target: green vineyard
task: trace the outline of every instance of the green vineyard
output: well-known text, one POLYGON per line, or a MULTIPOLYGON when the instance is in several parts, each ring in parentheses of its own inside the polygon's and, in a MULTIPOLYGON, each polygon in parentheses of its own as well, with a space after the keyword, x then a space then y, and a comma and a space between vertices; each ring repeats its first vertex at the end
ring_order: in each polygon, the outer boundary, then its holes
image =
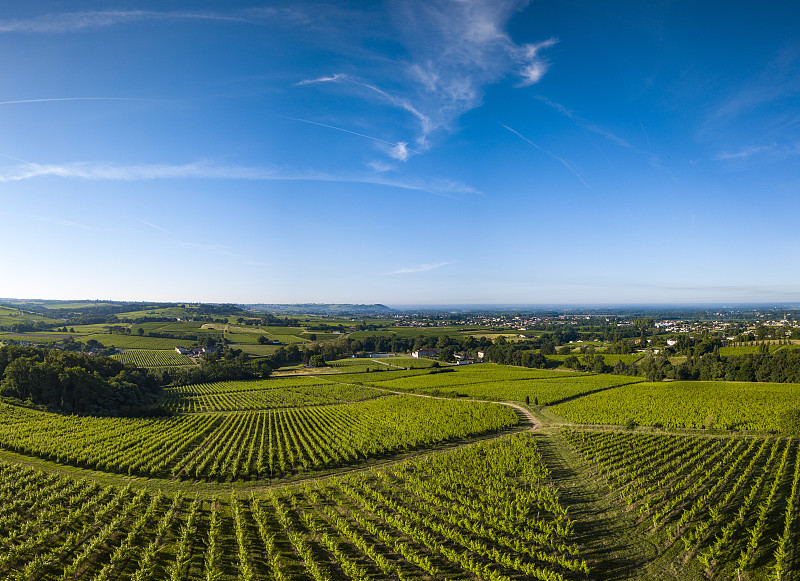
POLYGON ((295 378, 276 378, 259 381, 236 381, 168 388, 166 392, 165 408, 178 413, 192 413, 214 411, 252 410, 325 405, 357 401, 386 396, 386 392, 367 387, 342 383, 328 382, 312 378, 299 377, 295 378))
POLYGON ((716 438, 651 435, 611 432, 571 431, 564 434, 569 443, 608 484, 618 502, 624 503, 652 528, 650 534, 659 538, 665 552, 671 552, 672 568, 684 568, 685 577, 698 578, 702 575, 723 579, 749 578, 766 569, 770 574, 758 578, 782 580, 791 572, 790 558, 800 540, 797 525, 798 480, 800 476, 800 445, 796 439, 766 438, 716 438))
POLYGON ((777 430, 781 413, 797 407, 800 396, 800 384, 721 382, 675 382, 666 383, 635 383, 593 394, 554 406, 552 411, 574 422, 600 424, 624 424, 632 420, 641 425, 695 428, 712 427, 741 430, 777 430))
POLYGON ((354 403, 281 410, 219 414, 197 414, 165 418, 143 419, 71 417, 0 405, 0 447, 57 461, 111 472, 192 479, 234 480, 244 478, 267 478, 360 462, 367 458, 510 427, 519 421, 515 412, 507 407, 481 403, 457 402, 391 395, 354 403))
POLYGON ((242 496, 226 494, 207 500, 139 491, 129 487, 101 486, 90 481, 52 475, 1 463, 0 503, 3 507, 0 575, 23 579, 54 579, 398 579, 539 579, 545 581, 584 579, 589 570, 572 535, 573 526, 531 437, 507 437, 380 470, 275 492, 242 496))
POLYGON ((180 354, 174 350, 158 349, 128 349, 111 357, 123 363, 145 368, 158 367, 176 367, 194 364, 188 356, 180 354))

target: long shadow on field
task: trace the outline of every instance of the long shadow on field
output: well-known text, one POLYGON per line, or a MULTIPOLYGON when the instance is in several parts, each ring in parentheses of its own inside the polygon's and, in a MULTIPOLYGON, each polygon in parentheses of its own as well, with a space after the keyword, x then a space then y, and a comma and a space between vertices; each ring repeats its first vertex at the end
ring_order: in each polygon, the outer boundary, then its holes
POLYGON ((637 381, 633 381, 616 385, 599 388, 584 392, 547 403, 548 407, 571 401, 594 394, 613 389, 642 382, 641 380, 637 381))
POLYGON ((568 444, 559 434, 535 432, 535 437, 544 462, 551 471, 551 478, 559 486, 561 503, 567 508, 569 517, 574 521, 573 538, 580 548, 579 554, 589 565, 591 579, 610 581, 637 579, 637 573, 642 571, 646 565, 646 558, 640 555, 640 545, 636 541, 635 525, 630 518, 614 509, 607 497, 607 492, 595 478, 588 474, 580 459, 570 450, 568 444))

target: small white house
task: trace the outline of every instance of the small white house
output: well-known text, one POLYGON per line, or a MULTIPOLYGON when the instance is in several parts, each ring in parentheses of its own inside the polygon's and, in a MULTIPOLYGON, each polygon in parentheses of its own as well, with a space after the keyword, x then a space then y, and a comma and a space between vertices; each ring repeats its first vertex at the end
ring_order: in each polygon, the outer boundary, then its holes
POLYGON ((423 348, 412 352, 412 357, 416 358, 427 357, 438 357, 440 350, 439 348, 423 348))

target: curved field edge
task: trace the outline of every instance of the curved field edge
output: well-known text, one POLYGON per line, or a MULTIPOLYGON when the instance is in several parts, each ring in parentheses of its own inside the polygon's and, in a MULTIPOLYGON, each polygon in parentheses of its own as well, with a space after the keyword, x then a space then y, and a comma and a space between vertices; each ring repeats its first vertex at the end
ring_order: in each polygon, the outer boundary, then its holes
POLYGON ((321 407, 222 414, 197 414, 167 418, 100 418, 57 415, 4 405, 0 406, 0 448, 84 468, 140 476, 223 481, 280 479, 325 469, 355 465, 367 460, 510 428, 519 424, 520 416, 509 407, 488 403, 440 400, 401 395, 391 395, 373 400, 321 407))

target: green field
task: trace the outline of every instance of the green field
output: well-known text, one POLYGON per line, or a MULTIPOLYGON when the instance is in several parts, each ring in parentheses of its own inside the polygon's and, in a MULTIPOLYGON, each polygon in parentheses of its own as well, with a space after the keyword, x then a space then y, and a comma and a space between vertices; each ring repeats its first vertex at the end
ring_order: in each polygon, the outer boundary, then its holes
POLYGON ((554 406, 551 411, 575 422, 599 424, 625 424, 631 421, 641 425, 698 428, 702 428, 709 424, 716 428, 743 430, 777 430, 779 416, 784 411, 797 408, 800 400, 800 384, 790 384, 727 382, 696 382, 637 383, 597 393, 554 406))
POLYGON ((16 518, 6 521, 4 539, 8 547, 0 557, 0 572, 19 571, 34 579, 404 579, 504 579, 519 578, 563 579, 561 572, 575 579, 589 571, 573 532, 573 523, 566 514, 533 439, 516 436, 487 442, 379 471, 336 479, 310 486, 246 495, 224 492, 206 499, 180 494, 171 496, 130 487, 102 486, 92 482, 0 463, 5 486, 0 491, 0 504, 14 505, 16 518), (513 514, 502 509, 504 504, 515 506, 513 514))
POLYGON ((685 579, 790 579, 796 573, 793 544, 797 542, 798 533, 794 527, 800 465, 797 439, 679 437, 581 431, 564 433, 565 437, 576 452, 599 473, 619 503, 646 523, 651 544, 660 548, 656 558, 659 570, 677 572, 685 579))
MULTIPOLYGON (((165 388, 164 417, 96 417, 54 414, 0 403, 0 579, 104 581, 113 579, 294 580, 541 581, 798 580, 800 569, 800 440, 775 436, 780 412, 800 407, 800 384, 719 382, 643 382, 641 378, 482 364, 432 368, 433 361, 398 358, 332 360, 327 368, 295 370, 302 375, 165 388), (532 413, 531 417, 508 405, 475 402, 469 398, 509 402, 532 413)), ((115 357, 154 367, 173 366, 175 350, 130 348, 115 357)), ((271 354, 277 346, 244 345, 254 353, 271 354)), ((100 334, 130 339, 130 346, 165 340, 100 334)), ((235 335, 259 337, 261 330, 236 328, 235 335)))
POLYGON ((0 447, 43 458, 112 472, 186 478, 227 479, 288 476, 293 473, 357 462, 375 456, 500 429, 517 424, 518 416, 508 408, 491 404, 457 402, 392 395, 353 403, 283 410, 220 414, 195 414, 170 418, 144 419, 69 417, 0 405, 0 447))
POLYGON ((145 368, 164 367, 176 367, 190 365, 194 364, 191 358, 185 355, 181 355, 173 349, 164 349, 160 350, 152 349, 129 349, 111 356, 111 357, 123 363, 145 368))
POLYGON ((381 375, 364 381, 379 381, 382 387, 389 389, 407 389, 414 390, 456 388, 469 385, 486 383, 497 384, 511 383, 528 380, 538 380, 548 379, 569 381, 580 375, 555 371, 540 370, 504 367, 487 364, 453 367, 439 372, 394 379, 392 375, 381 375))
POLYGON ((192 413, 196 412, 269 409, 334 404, 370 399, 385 396, 385 392, 366 387, 328 382, 308 377, 274 378, 266 380, 224 382, 168 388, 165 406, 169 410, 180 413, 192 413))
POLYGON ((173 339, 149 337, 140 337, 137 335, 129 335, 107 334, 91 334, 80 337, 79 340, 85 342, 91 339, 97 340, 106 347, 112 346, 125 349, 173 350, 177 346, 188 347, 192 345, 193 341, 182 339, 173 339))
MULTIPOLYGON (((761 347, 758 345, 743 345, 739 346, 731 346, 721 347, 719 350, 719 354, 723 356, 735 356, 752 354, 756 354, 760 353, 761 347)), ((785 345, 769 344, 768 349, 771 354, 779 350, 800 348, 800 345, 795 344, 785 345)))

